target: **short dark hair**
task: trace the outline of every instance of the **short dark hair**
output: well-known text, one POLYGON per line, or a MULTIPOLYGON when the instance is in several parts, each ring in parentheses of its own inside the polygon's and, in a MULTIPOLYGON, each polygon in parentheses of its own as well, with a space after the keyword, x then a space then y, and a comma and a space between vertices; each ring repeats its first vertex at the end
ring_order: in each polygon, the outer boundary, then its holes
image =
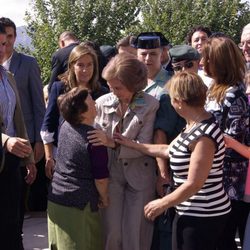
POLYGON ((15 37, 17 35, 16 30, 16 26, 14 22, 10 19, 5 17, 1 17, 0 19, 0 23, 4 28, 8 27, 12 27, 14 29, 14 33, 15 37))
POLYGON ((60 34, 59 38, 59 42, 60 40, 64 40, 71 39, 77 41, 78 40, 75 34, 71 31, 64 31, 64 32, 60 34))
POLYGON ((231 39, 229 35, 228 35, 223 32, 213 32, 209 38, 211 39, 212 38, 217 37, 217 38, 221 37, 230 38, 231 39))
POLYGON ((96 41, 92 41, 88 40, 83 42, 82 41, 81 45, 89 47, 93 49, 97 54, 101 53, 100 47, 98 43, 96 41))
POLYGON ((132 46, 132 45, 134 42, 136 38, 136 37, 132 35, 127 35, 129 36, 124 37, 117 42, 116 46, 117 50, 121 47, 123 46, 124 47, 132 46))
POLYGON ((0 22, 0 34, 6 34, 5 28, 0 22))
POLYGON ((76 87, 63 95, 59 96, 58 100, 58 104, 60 112, 63 117, 66 121, 72 125, 77 125, 81 123, 81 119, 80 115, 86 112, 88 109, 86 102, 85 102, 88 96, 88 89, 81 87, 76 87))
POLYGON ((186 38, 185 39, 185 43, 189 45, 191 45, 192 37, 195 32, 200 31, 206 33, 208 37, 210 37, 212 33, 210 29, 210 28, 200 25, 199 25, 192 27, 187 34, 186 38))

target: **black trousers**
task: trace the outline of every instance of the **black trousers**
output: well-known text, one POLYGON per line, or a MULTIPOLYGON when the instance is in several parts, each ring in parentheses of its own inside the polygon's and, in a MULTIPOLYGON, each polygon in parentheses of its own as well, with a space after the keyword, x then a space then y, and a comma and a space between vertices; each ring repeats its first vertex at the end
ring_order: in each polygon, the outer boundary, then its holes
POLYGON ((175 214, 175 208, 171 207, 173 208, 169 208, 166 214, 163 214, 157 217, 154 223, 154 232, 152 241, 151 250, 171 250, 172 248, 172 227, 173 221, 175 214))
POLYGON ((250 209, 250 203, 245 203, 247 202, 241 201, 231 200, 231 203, 232 209, 229 215, 229 217, 222 235, 217 248, 219 250, 238 250, 235 240, 237 230, 239 235, 241 246, 243 246, 244 236, 246 224, 248 216, 250 209))
POLYGON ((22 234, 22 230, 23 226, 25 212, 30 211, 46 211, 47 209, 47 196, 48 190, 49 180, 46 176, 45 171, 45 159, 44 157, 36 164, 37 172, 37 176, 33 184, 32 185, 28 185, 25 180, 25 176, 27 175, 27 171, 25 166, 21 167, 21 191, 20 212, 20 221, 19 225, 20 229, 20 234, 22 234))
POLYGON ((8 250, 23 250, 22 239, 19 229, 20 227, 19 223, 20 213, 21 187, 21 180, 20 159, 12 154, 7 153, 5 157, 5 162, 3 171, 0 174, 0 248, 8 250))
POLYGON ((181 216, 176 213, 173 223, 172 246, 172 250, 215 250, 218 241, 223 230, 224 230, 225 224, 228 218, 228 214, 220 216, 212 217, 207 217, 181 216))
POLYGON ((45 159, 44 157, 37 163, 36 164, 37 172, 37 176, 34 182, 28 189, 27 206, 30 211, 46 211, 47 209, 47 200, 48 188, 50 181, 46 176, 45 171, 45 159))

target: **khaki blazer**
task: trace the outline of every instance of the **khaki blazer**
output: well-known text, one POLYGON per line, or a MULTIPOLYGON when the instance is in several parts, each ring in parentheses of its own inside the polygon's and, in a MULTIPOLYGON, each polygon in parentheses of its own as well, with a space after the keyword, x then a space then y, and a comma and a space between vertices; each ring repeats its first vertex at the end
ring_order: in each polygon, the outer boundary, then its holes
MULTIPOLYGON (((13 75, 11 73, 7 72, 7 74, 8 80, 15 94, 16 98, 16 106, 14 114, 14 124, 16 131, 16 136, 28 140, 28 138, 24 122, 22 111, 21 109, 19 96, 18 92, 13 75)), ((0 116, 0 122, 2 129, 2 144, 3 148, 6 142, 9 137, 8 135, 4 134, 5 130, 3 124, 3 119, 1 115, 0 116)), ((29 157, 23 159, 22 164, 23 166, 29 163, 34 163, 34 159, 33 154, 32 152, 29 157)), ((1 172, 1 168, 0 170, 1 172)))
MULTIPOLYGON (((123 172, 128 183, 137 190, 141 190, 150 186, 154 187, 155 181, 156 163, 154 158, 150 157, 130 148, 121 145, 115 149, 108 149, 109 157, 109 169, 111 178, 119 178, 117 170, 123 168, 123 172)), ((122 120, 122 128, 120 132, 122 135, 141 143, 152 143, 155 117, 159 106, 159 102, 155 98, 144 92, 141 92, 130 106, 122 120)), ((121 119, 118 114, 119 99, 111 93, 101 97, 96 100, 97 114, 96 122, 97 126, 107 133, 108 136, 112 137, 113 133, 117 131, 117 129, 120 125, 119 123, 121 119)))

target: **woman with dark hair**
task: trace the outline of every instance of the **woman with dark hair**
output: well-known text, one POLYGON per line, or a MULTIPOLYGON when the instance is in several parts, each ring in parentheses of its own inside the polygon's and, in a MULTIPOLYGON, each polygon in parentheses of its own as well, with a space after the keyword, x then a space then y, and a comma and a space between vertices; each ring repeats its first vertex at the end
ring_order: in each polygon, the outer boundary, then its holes
MULTIPOLYGON (((243 56, 236 44, 230 38, 221 37, 209 39, 203 50, 204 70, 213 80, 212 84, 208 92, 208 100, 206 105, 206 109, 213 113, 223 132, 237 140, 238 142, 245 143, 249 133, 249 109, 248 100, 245 91, 245 86, 243 82, 245 70, 245 64, 243 56)), ((244 191, 248 165, 248 160, 233 150, 228 148, 226 152, 223 171, 224 175, 224 187, 227 192, 232 204, 232 210, 225 229, 223 237, 220 242, 218 249, 232 250, 236 250, 237 246, 235 240, 235 235, 238 230, 240 241, 242 246, 244 235, 246 221, 249 210, 249 205, 243 201, 244 191)))
POLYGON ((100 130, 90 131, 89 140, 94 145, 104 145, 108 147, 110 176, 109 193, 110 204, 104 211, 104 226, 106 235, 105 250, 126 250, 130 249, 143 250, 149 250, 151 243, 153 231, 153 224, 145 219, 143 215, 143 208, 146 203, 153 199, 155 192, 155 178, 156 164, 154 159, 138 152, 116 144, 113 138, 114 132, 119 132, 133 140, 148 143, 152 142, 154 122, 155 117, 159 104, 157 100, 143 91, 147 83, 147 71, 146 66, 135 57, 128 53, 122 53, 115 56, 104 69, 102 78, 106 79, 112 93, 103 96, 96 100, 97 112, 96 124, 101 128, 100 130))
POLYGON ((52 86, 51 92, 49 98, 48 104, 43 123, 41 131, 41 136, 44 144, 45 150, 46 166, 45 164, 46 174, 51 180, 55 163, 55 154, 53 150, 57 144, 57 139, 60 125, 63 119, 60 116, 59 110, 57 104, 57 100, 60 95, 68 91, 74 87, 82 86, 88 89, 90 94, 94 100, 104 94, 109 93, 108 89, 102 86, 98 81, 98 62, 96 54, 90 47, 85 46, 81 44, 75 47, 72 51, 69 57, 68 64, 68 70, 60 77, 61 81, 55 82, 52 86))
POLYGON ((61 127, 58 142, 58 155, 52 180, 48 196, 48 227, 49 245, 50 249, 91 250, 103 250, 101 226, 98 210, 98 204, 101 208, 108 206, 108 197, 107 193, 108 185, 108 171, 107 166, 108 160, 106 147, 102 146, 93 147, 87 140, 87 132, 94 129, 92 128, 96 114, 95 103, 89 94, 88 89, 80 88, 73 88, 71 91, 59 97, 58 101, 61 114, 65 121, 61 127))
POLYGON ((226 193, 223 187, 223 162, 225 150, 225 146, 222 134, 214 118, 211 114, 205 111, 204 107, 207 88, 197 74, 184 71, 173 76, 167 85, 168 92, 170 96, 172 104, 178 114, 186 120, 187 126, 173 142, 169 145, 160 145, 142 144, 130 140, 118 134, 115 135, 116 142, 140 152, 156 157, 170 158, 170 166, 173 172, 174 187, 174 191, 161 198, 151 201, 145 206, 144 211, 146 218, 151 221, 171 207, 175 206, 176 214, 173 222, 172 245, 172 250, 214 250, 218 242, 219 237, 224 228, 230 209, 230 202, 226 193))
POLYGON ((191 29, 188 33, 185 40, 186 40, 186 44, 187 44, 193 47, 201 54, 203 49, 204 45, 208 39, 211 35, 212 34, 211 30, 207 27, 200 25, 199 25, 192 28, 191 29))
POLYGON ((188 33, 186 37, 186 44, 190 45, 191 46, 197 50, 201 56, 199 63, 199 67, 198 72, 199 76, 200 76, 207 87, 210 87, 212 80, 210 77, 208 77, 204 71, 203 66, 203 62, 202 53, 204 46, 208 39, 212 34, 211 30, 207 27, 199 25, 194 27, 193 27, 188 33))

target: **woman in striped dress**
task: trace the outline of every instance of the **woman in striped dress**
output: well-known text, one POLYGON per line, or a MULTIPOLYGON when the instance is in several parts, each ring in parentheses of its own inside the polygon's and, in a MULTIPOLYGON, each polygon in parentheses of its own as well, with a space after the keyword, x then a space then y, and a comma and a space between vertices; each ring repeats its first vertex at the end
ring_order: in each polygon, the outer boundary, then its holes
POLYGON ((161 145, 139 144, 131 141, 117 134, 116 139, 117 142, 156 157, 170 158, 170 166, 174 173, 175 190, 170 194, 160 199, 154 200, 148 203, 144 209, 145 215, 149 220, 153 220, 169 208, 175 206, 177 211, 173 224, 173 250, 179 249, 186 250, 214 250, 230 211, 230 201, 223 187, 222 178, 223 161, 225 150, 225 146, 222 133, 211 114, 205 111, 204 107, 207 89, 198 75, 194 73, 182 72, 173 77, 167 85, 173 107, 187 121, 187 126, 181 134, 169 145, 161 145))

